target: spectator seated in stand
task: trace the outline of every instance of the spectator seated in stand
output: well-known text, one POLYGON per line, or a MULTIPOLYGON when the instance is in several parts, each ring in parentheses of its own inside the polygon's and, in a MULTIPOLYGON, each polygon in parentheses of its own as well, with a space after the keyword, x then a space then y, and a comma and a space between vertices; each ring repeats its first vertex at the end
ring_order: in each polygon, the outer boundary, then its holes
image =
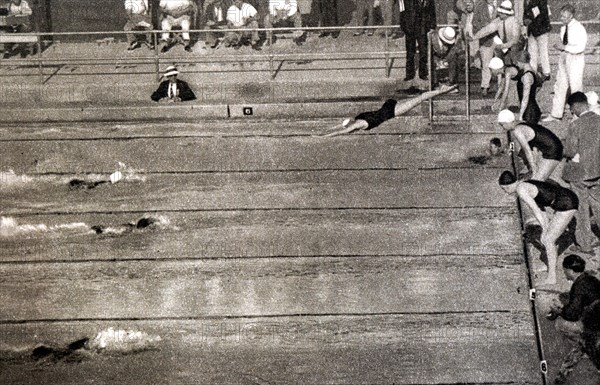
POLYGON ((151 99, 156 102, 167 103, 195 100, 196 96, 187 83, 187 82, 177 79, 178 71, 175 66, 169 66, 162 77, 168 79, 162 82, 161 82, 157 90, 151 95, 151 99))
MULTIPOLYGON (((17 33, 28 33, 33 31, 31 24, 31 18, 33 11, 26 0, 12 0, 7 4, 8 12, 7 16, 14 17, 16 22, 6 28, 6 32, 17 33)), ((35 52, 37 47, 28 43, 19 43, 17 44, 5 44, 4 51, 4 58, 7 58, 18 52, 21 57, 26 57, 30 51, 33 55, 35 52)))
POLYGON ((161 39, 165 44, 161 50, 163 53, 168 51, 179 43, 184 44, 184 49, 188 52, 192 51, 189 31, 193 21, 197 15, 197 8, 196 3, 192 0, 160 0, 159 6, 162 17, 161 24, 162 31, 170 31, 175 27, 181 27, 181 35, 175 35, 171 36, 170 32, 163 32, 161 39))
POLYGON ((212 48, 216 48, 219 43, 219 39, 224 36, 224 32, 220 32, 218 31, 227 28, 227 18, 226 20, 228 6, 226 0, 210 0, 205 3, 204 13, 206 17, 205 29, 210 29, 215 31, 206 33, 206 44, 212 48))
MULTIPOLYGON (((296 28, 302 28, 302 17, 297 4, 297 0, 269 0, 269 13, 264 17, 264 24, 265 28, 281 27, 285 27, 291 24, 296 28)), ((303 42, 302 38, 305 34, 300 30, 293 31, 295 45, 301 45, 303 42)), ((267 45, 271 40, 272 36, 272 32, 268 31, 267 34, 267 45)))
MULTIPOLYGON (((227 24, 229 29, 259 29, 257 18, 259 13, 252 5, 241 0, 234 0, 234 2, 227 11, 227 24)), ((250 44, 254 50, 261 50, 260 46, 258 45, 259 39, 258 31, 254 30, 255 31, 231 31, 227 32, 223 40, 223 44, 227 47, 232 46, 238 49, 240 46, 250 44)))
MULTIPOLYGON (((127 17, 127 22, 124 27, 124 32, 139 31, 148 31, 152 30, 152 23, 149 10, 148 0, 125 0, 125 9, 127 17)), ((148 48, 153 49, 154 45, 152 41, 152 33, 141 34, 129 33, 126 36, 128 44, 128 50, 134 50, 142 46, 142 44, 146 45, 148 48)))

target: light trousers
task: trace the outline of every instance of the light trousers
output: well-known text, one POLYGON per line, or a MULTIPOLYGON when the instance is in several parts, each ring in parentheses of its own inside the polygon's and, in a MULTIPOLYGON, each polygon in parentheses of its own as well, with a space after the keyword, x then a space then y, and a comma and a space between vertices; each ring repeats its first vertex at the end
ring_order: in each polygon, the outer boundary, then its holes
MULTIPOLYGON (((167 31, 171 31, 173 26, 177 26, 181 27, 182 31, 182 38, 185 40, 190 40, 189 32, 191 24, 191 17, 188 15, 184 15, 176 18, 166 14, 161 23, 161 29, 167 31)), ((165 31, 162 35, 162 40, 167 41, 169 38, 170 33, 165 31)))
POLYGON ((538 70, 538 64, 540 64, 542 69, 542 73, 546 75, 551 73, 550 63, 549 59, 548 42, 548 33, 545 33, 535 38, 532 34, 528 36, 528 50, 531 59, 530 63, 534 70, 538 70))
POLYGON ((571 94, 582 90, 583 75, 585 64, 585 58, 584 54, 570 54, 565 52, 561 52, 558 64, 558 68, 554 90, 553 102, 551 115, 557 118, 562 118, 564 113, 566 97, 569 90, 571 94))
POLYGON ((491 60, 494 56, 494 48, 480 45, 479 50, 481 61, 481 71, 482 75, 481 84, 481 88, 489 88, 492 76, 491 71, 489 68, 489 64, 491 60))

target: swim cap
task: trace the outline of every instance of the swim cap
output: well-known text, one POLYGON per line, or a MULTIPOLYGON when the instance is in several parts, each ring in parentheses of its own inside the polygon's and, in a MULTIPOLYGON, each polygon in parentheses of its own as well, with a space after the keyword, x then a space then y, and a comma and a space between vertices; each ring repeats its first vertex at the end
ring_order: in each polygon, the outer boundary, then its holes
POLYGON ((515 117, 514 113, 507 109, 506 109, 499 112, 497 120, 498 123, 510 123, 515 121, 515 117))
POLYGON ((342 125, 343 127, 347 127, 350 124, 351 120, 350 118, 345 118, 347 119, 343 120, 342 125))
POLYGON ((504 171, 500 176, 498 181, 499 185, 508 185, 516 182, 517 180, 513 173, 509 171, 504 171))
POLYGON ((503 68, 504 67, 504 63, 503 60, 497 57, 493 57, 495 58, 492 58, 488 66, 491 70, 499 70, 503 68))

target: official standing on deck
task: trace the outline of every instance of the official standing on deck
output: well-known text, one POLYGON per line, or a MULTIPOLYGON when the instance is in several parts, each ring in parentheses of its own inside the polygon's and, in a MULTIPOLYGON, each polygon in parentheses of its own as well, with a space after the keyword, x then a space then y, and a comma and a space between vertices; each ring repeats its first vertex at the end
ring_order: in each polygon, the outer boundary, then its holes
POLYGON ((570 4, 566 4, 561 9, 561 21, 563 24, 560 31, 561 43, 555 43, 554 48, 560 51, 556 81, 554 88, 554 93, 551 113, 543 120, 544 122, 561 120, 564 114, 565 102, 569 88, 571 94, 582 90, 582 86, 585 63, 584 51, 587 43, 587 33, 583 25, 574 18, 575 8, 570 4))

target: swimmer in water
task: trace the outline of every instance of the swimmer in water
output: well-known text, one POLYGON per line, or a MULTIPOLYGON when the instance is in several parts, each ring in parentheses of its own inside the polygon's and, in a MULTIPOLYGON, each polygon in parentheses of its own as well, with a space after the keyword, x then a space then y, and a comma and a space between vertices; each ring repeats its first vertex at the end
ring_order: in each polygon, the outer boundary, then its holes
POLYGON ((379 110, 360 113, 353 119, 347 118, 342 122, 343 129, 323 135, 325 137, 331 137, 349 133, 359 130, 370 130, 378 126, 385 121, 404 114, 424 102, 436 96, 447 93, 456 88, 456 85, 442 85, 437 89, 425 92, 420 95, 410 99, 400 102, 393 99, 388 99, 379 110))

